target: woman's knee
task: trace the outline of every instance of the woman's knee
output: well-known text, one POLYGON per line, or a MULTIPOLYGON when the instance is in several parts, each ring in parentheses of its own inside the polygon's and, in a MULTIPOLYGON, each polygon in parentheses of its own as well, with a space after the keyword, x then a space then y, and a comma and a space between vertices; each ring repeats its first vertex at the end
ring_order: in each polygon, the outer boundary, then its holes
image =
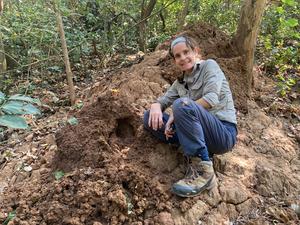
POLYGON ((173 104, 173 111, 174 115, 179 115, 183 113, 194 114, 196 114, 191 112, 193 111, 200 111, 200 114, 204 109, 205 111, 204 107, 199 104, 198 104, 194 101, 193 100, 186 97, 182 97, 184 98, 179 98, 174 101, 173 104))
POLYGON ((172 107, 173 112, 179 111, 183 109, 185 105, 186 106, 188 105, 191 104, 191 100, 190 99, 186 97, 181 97, 183 98, 179 98, 174 101, 172 107))

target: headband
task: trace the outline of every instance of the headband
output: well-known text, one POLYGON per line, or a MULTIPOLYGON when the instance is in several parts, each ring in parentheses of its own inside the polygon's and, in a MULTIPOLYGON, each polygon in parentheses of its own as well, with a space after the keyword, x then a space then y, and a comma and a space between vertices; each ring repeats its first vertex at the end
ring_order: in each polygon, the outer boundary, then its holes
POLYGON ((171 42, 171 48, 172 50, 174 46, 179 43, 183 42, 187 43, 185 42, 187 41, 185 37, 181 36, 180 36, 176 38, 171 42))

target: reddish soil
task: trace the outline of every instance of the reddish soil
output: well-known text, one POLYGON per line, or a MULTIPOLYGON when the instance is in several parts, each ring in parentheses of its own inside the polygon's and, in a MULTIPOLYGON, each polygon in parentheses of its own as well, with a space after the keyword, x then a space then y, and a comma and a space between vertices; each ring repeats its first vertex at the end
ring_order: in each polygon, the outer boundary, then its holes
MULTIPOLYGON (((292 205, 299 206, 300 166, 299 144, 295 138, 287 135, 284 124, 279 119, 267 116, 261 108, 247 97, 245 90, 244 68, 241 57, 237 56, 226 35, 211 27, 204 24, 189 27, 187 33, 198 41, 204 58, 216 58, 229 80, 239 114, 239 142, 233 151, 221 156, 214 156, 214 162, 219 181, 218 187, 197 197, 185 199, 174 196, 170 191, 171 184, 183 176, 183 156, 175 147, 159 143, 144 130, 142 124, 143 113, 156 98, 164 92, 176 73, 164 45, 144 59, 141 63, 126 69, 122 69, 107 76, 86 91, 86 106, 74 115, 79 121, 78 125, 66 125, 57 132, 55 137, 51 134, 45 137, 42 143, 35 147, 36 158, 30 162, 24 161, 34 169, 29 173, 20 172, 13 185, 6 185, 0 198, 0 222, 4 221, 8 212, 16 211, 16 217, 8 224, 91 224, 95 225, 106 224, 231 224, 271 224, 273 220, 281 224, 297 224, 299 219, 292 205), (54 177, 54 171, 65 171, 65 176, 57 181, 54 177)), ((15 164, 8 163, 6 168, 15 168, 15 164)), ((29 150, 34 145, 28 140, 29 150)))

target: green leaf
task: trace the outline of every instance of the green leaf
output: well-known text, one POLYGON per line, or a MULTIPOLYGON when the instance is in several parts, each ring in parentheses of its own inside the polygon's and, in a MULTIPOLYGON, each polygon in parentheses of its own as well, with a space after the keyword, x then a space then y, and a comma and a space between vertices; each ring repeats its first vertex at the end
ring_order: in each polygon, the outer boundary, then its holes
POLYGON ((5 221, 4 220, 3 225, 7 225, 16 215, 16 210, 15 210, 11 212, 10 212, 7 217, 5 221))
POLYGON ((1 106, 2 110, 3 111, 8 114, 17 115, 34 114, 32 115, 41 114, 40 110, 36 108, 36 107, 29 103, 26 103, 18 101, 10 101, 1 106))
POLYGON ((288 5, 291 6, 295 6, 296 4, 297 3, 293 0, 282 0, 283 3, 288 5))
POLYGON ((0 116, 0 125, 3 126, 12 128, 17 129, 28 129, 29 126, 27 124, 25 119, 21 117, 13 115, 2 115, 4 116, 0 116))
POLYGON ((55 171, 54 174, 56 180, 60 180, 63 176, 64 178, 65 173, 62 171, 55 171))
POLYGON ((0 25, 0 29, 2 29, 6 31, 7 32, 11 32, 11 28, 10 30, 9 28, 2 25, 0 25))
POLYGON ((284 11, 283 7, 277 7, 276 10, 279 14, 282 14, 284 11))
POLYGON ((4 102, 5 98, 5 94, 0 91, 0 104, 2 104, 4 102))
POLYGON ((289 27, 294 27, 298 25, 298 20, 294 18, 291 18, 287 20, 286 19, 285 24, 289 27))
POLYGON ((9 96, 9 100, 14 100, 27 102, 37 104, 39 106, 41 106, 41 103, 39 99, 35 99, 24 95, 23 95, 18 94, 14 95, 10 97, 9 96))
POLYGON ((296 84, 296 80, 291 78, 289 78, 286 83, 287 83, 288 86, 294 86, 296 84))
POLYGON ((300 34, 298 33, 293 33, 292 36, 297 39, 300 39, 300 34))
POLYGON ((285 82, 285 79, 280 73, 277 77, 280 81, 285 82))
POLYGON ((47 70, 53 73, 58 73, 62 72, 62 69, 58 66, 54 66, 46 68, 49 69, 47 70))
POLYGON ((80 109, 83 107, 84 103, 81 101, 75 104, 75 108, 80 109))
POLYGON ((77 125, 78 123, 78 122, 77 118, 73 117, 70 118, 70 120, 69 118, 67 122, 71 125, 77 125))
POLYGON ((286 96, 286 91, 285 90, 281 90, 280 93, 282 97, 286 96))

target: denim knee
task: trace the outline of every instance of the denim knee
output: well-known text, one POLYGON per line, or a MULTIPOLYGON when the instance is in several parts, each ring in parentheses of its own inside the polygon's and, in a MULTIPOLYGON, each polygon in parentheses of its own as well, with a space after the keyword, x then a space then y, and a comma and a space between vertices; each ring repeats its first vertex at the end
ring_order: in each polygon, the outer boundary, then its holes
POLYGON ((173 108, 174 117, 187 116, 195 116, 196 114, 196 110, 200 108, 200 112, 205 109, 199 104, 198 104, 194 101, 186 97, 184 97, 182 98, 176 99, 173 104, 173 108))
POLYGON ((192 101, 190 99, 186 97, 184 97, 176 99, 173 103, 172 109, 174 113, 183 109, 183 106, 188 105, 190 105, 188 104, 192 101))
POLYGON ((149 120, 150 110, 148 110, 144 112, 143 122, 144 128, 149 129, 149 122, 148 124, 149 120))

